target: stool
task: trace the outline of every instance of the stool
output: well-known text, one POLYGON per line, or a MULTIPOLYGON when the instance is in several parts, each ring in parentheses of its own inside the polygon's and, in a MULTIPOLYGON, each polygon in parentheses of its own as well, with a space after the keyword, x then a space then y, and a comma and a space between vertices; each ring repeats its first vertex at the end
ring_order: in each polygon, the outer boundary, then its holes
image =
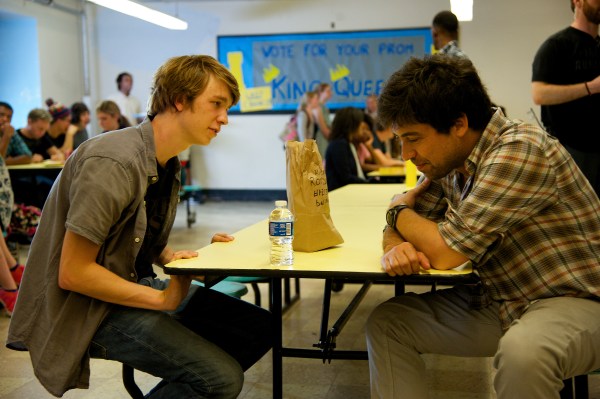
MULTIPOLYGON (((135 382, 134 375, 134 368, 126 364, 123 364, 122 369, 122 374, 123 384, 126 390, 133 399, 143 399, 144 397, 142 392, 135 382)), ((245 284, 232 281, 221 281, 210 288, 239 299, 243 296, 248 293, 248 289, 245 284)), ((200 286, 205 286, 202 282, 195 280, 191 283, 200 286)))
POLYGON ((560 399, 589 399, 588 379, 588 375, 595 374, 600 374, 600 368, 584 375, 579 375, 564 381, 564 386, 560 393, 560 399))
MULTIPOLYGON (((264 282, 269 283, 270 279, 267 277, 260 277, 238 276, 227 276, 224 281, 235 282, 245 284, 250 284, 253 290, 255 301, 255 305, 261 307, 261 295, 260 290, 258 284, 260 282, 264 282)), ((269 287, 269 297, 270 295, 270 285, 269 287)))
MULTIPOLYGON (((253 290, 255 298, 255 305, 261 307, 261 297, 260 290, 257 284, 261 282, 269 283, 269 310, 271 310, 271 289, 270 278, 266 277, 235 276, 227 276, 224 281, 228 281, 242 283, 250 284, 253 290)), ((295 278, 295 294, 292 298, 291 293, 290 278, 283 278, 284 282, 284 305, 281 312, 286 312, 292 304, 300 298, 300 278, 295 278)))
POLYGON ((192 199, 196 197, 202 190, 201 186, 197 185, 184 185, 181 189, 180 194, 179 192, 180 200, 186 201, 187 225, 189 229, 196 221, 196 213, 194 209, 192 209, 191 204, 192 199))
MULTIPOLYGON (((240 299, 248 293, 248 289, 246 285, 238 282, 233 281, 229 281, 223 280, 212 286, 211 288, 217 291, 240 299)), ((193 280, 192 284, 204 287, 204 284, 200 281, 193 280)))

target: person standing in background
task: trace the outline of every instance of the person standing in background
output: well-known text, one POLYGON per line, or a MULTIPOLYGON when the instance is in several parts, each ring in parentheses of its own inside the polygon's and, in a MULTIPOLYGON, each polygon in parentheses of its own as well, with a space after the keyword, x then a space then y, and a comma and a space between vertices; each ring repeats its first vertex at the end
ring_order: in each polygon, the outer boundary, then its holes
POLYGON ((316 90, 319 94, 319 100, 320 106, 313 110, 316 123, 316 128, 314 137, 321 157, 324 161, 327 148, 330 140, 331 122, 330 111, 326 104, 327 101, 331 98, 332 94, 331 84, 326 83, 320 83, 316 90))
POLYGON ((123 72, 118 75, 116 80, 118 91, 108 97, 108 100, 114 101, 118 106, 122 114, 128 121, 129 125, 136 125, 142 120, 139 120, 138 116, 141 112, 141 108, 140 101, 135 96, 131 95, 131 92, 133 84, 133 78, 131 74, 127 72, 123 72))
POLYGON ((467 58, 466 54, 458 47, 459 25, 457 17, 450 11, 445 10, 436 14, 432 22, 431 32, 434 45, 439 54, 444 54, 458 57, 467 58))
POLYGON ((85 103, 81 102, 77 102, 71 105, 71 125, 75 127, 77 130, 73 138, 73 151, 82 143, 89 138, 87 130, 87 126, 90 121, 90 113, 88 108, 85 103))
POLYGON ((298 141, 304 141, 307 139, 314 139, 315 129, 316 123, 313 111, 319 107, 319 97, 317 91, 307 91, 302 97, 296 113, 296 117, 298 141))
POLYGON ((600 40, 598 35, 600 20, 600 0, 570 0, 574 18, 570 26, 552 35, 541 45, 534 58, 532 70, 532 95, 534 103, 541 106, 541 119, 546 130, 561 141, 591 184, 596 194, 600 196, 600 120, 597 114, 600 109, 600 40))
POLYGON ((371 94, 366 98, 365 105, 365 113, 375 121, 377 120, 377 95, 375 94, 371 94))

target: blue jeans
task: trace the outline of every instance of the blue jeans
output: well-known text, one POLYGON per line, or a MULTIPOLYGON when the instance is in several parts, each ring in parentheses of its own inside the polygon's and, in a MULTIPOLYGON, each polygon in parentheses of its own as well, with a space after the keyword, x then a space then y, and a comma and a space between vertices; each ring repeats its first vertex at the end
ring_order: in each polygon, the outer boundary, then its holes
MULTIPOLYGON (((246 302, 209 289, 193 285, 187 297, 176 311, 170 313, 115 305, 100 326, 90 345, 91 357, 117 361, 163 379, 146 397, 151 398, 236 398, 243 387, 243 372, 261 358, 271 347, 271 313, 246 302)), ((147 278, 139 283, 163 290, 169 282, 147 278)))

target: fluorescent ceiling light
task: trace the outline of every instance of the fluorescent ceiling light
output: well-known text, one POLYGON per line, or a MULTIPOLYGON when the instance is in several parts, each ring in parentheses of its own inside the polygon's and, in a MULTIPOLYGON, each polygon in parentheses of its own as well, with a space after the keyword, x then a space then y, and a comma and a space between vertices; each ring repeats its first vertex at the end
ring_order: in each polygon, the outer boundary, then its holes
POLYGON ((178 30, 186 30, 188 26, 187 22, 180 19, 158 11, 129 0, 88 0, 88 1, 111 9, 146 21, 169 29, 178 30))
POLYGON ((454 13, 459 21, 472 21, 473 17, 473 0, 450 0, 452 13, 454 13))

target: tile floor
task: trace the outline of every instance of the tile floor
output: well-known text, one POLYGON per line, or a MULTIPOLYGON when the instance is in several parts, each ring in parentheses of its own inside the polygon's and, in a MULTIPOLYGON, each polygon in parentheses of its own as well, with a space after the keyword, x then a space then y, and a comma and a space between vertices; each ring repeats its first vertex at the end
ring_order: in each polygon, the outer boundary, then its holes
MULTIPOLYGON (((369 383, 367 361, 334 360, 329 364, 317 359, 285 358, 283 366, 284 384, 284 399, 360 399, 369 397, 369 383)), ((189 230, 186 225, 186 210, 182 205, 172 233, 171 244, 176 249, 198 248, 207 244, 212 234, 219 231, 234 232, 242 227, 266 218, 273 205, 269 202, 210 202, 195 206, 197 213, 197 221, 189 230)), ((447 399, 470 398, 474 399, 495 398, 491 382, 493 371, 490 359, 458 358, 435 356, 426 356, 428 367, 432 398, 447 399)), ((292 347, 309 348, 318 341, 323 284, 321 280, 302 279, 301 284, 301 299, 285 314, 284 327, 284 344, 292 347)), ((27 354, 8 350, 1 344, 0 349, 0 399, 35 399, 52 398, 34 378, 27 354)), ((364 323, 371 309, 393 295, 393 287, 389 285, 373 285, 353 316, 346 325, 337 340, 338 348, 352 350, 365 350, 363 329, 364 323)), ((89 390, 71 390, 63 398, 128 398, 120 379, 121 364, 100 360, 92 360, 92 375, 89 390)), ((246 373, 246 380, 240 399, 266 399, 271 397, 271 352, 246 373)), ((331 325, 360 286, 347 283, 341 292, 333 294, 331 304, 331 325)), ((136 371, 136 381, 143 391, 148 390, 159 381, 152 376, 136 371)), ((590 398, 600 399, 600 377, 593 375, 590 379, 590 398)), ((0 337, 4 343, 10 318, 0 316, 0 337)), ((267 284, 261 284, 263 304, 267 302, 267 284)), ((251 290, 243 299, 254 302, 251 290)), ((409 290, 418 291, 426 287, 408 286, 409 290)), ((27 255, 23 248, 21 261, 27 255)))

